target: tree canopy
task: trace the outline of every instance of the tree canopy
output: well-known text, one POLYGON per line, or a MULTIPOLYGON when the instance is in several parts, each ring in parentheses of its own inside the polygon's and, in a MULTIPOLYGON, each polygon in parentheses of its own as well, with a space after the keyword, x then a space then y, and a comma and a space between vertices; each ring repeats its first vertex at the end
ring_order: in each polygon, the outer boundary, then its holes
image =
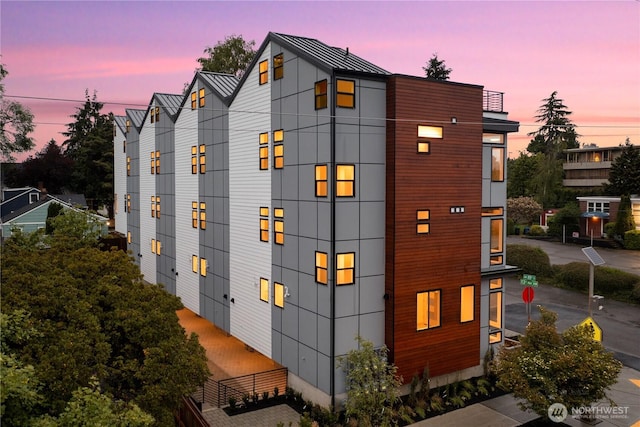
POLYGON ((507 216, 517 224, 530 224, 533 222, 538 220, 542 212, 542 206, 530 197, 519 197, 515 198, 507 198, 507 216))
POLYGON ((448 80, 452 69, 446 67, 445 61, 438 58, 437 53, 434 53, 431 58, 427 62, 426 67, 422 67, 425 73, 426 77, 431 78, 438 80, 448 80))
POLYGON ((213 47, 207 46, 203 52, 206 56, 197 59, 202 71, 206 71, 231 74, 241 77, 255 56, 255 41, 245 41, 241 35, 226 36, 224 41, 220 41, 213 47))
POLYGON ((571 121, 569 117, 572 113, 565 104, 563 100, 557 97, 557 91, 554 91, 549 97, 542 100, 543 103, 537 111, 536 122, 542 124, 538 130, 528 133, 528 135, 533 137, 527 148, 530 153, 543 153, 543 154, 557 157, 562 154, 562 149, 579 148, 578 135, 575 130, 575 126, 571 121))
POLYGON ((33 156, 29 156, 19 167, 13 168, 7 172, 6 179, 7 184, 14 187, 24 187, 29 186, 39 188, 41 183, 49 193, 56 194, 61 194, 67 186, 71 176, 74 161, 63 154, 61 146, 57 145, 56 141, 52 139, 45 147, 33 156))
POLYGON ((30 110, 18 102, 6 100, 4 96, 4 85, 2 81, 9 74, 4 65, 0 63, 0 159, 13 160, 13 154, 16 153, 29 151, 33 148, 34 144, 33 138, 28 135, 34 131, 35 127, 33 121, 34 117, 30 110))
POLYGON ((521 345, 516 348, 502 348, 495 361, 494 370, 498 378, 497 386, 513 393, 514 397, 522 400, 518 403, 522 409, 529 409, 546 418, 549 406, 554 403, 563 403, 568 409, 589 406, 593 402, 606 398, 606 392, 617 380, 622 364, 614 358, 612 353, 606 351, 600 342, 594 340, 592 331, 585 326, 574 326, 561 333, 556 330, 557 314, 540 307, 541 318, 530 323, 520 341, 521 345))
POLYGON ((605 191, 611 195, 640 195, 640 147, 632 145, 627 137, 624 148, 620 156, 614 159, 611 165, 609 180, 609 184, 605 186, 605 191))

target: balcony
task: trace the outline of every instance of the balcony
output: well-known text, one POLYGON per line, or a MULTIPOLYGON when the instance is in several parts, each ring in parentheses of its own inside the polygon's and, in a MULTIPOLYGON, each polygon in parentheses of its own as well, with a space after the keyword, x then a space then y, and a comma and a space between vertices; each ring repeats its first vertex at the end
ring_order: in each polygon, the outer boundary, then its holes
POLYGON ((483 111, 488 112, 496 112, 500 113, 504 112, 503 109, 503 92, 491 91, 483 90, 483 111))

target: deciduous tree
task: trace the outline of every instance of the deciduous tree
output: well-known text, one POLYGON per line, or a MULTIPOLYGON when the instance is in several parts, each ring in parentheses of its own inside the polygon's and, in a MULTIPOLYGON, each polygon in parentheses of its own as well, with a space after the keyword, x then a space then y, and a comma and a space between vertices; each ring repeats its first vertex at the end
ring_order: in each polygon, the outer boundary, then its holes
POLYGON ((232 74, 241 77, 252 60, 255 55, 255 51, 253 48, 255 45, 255 41, 245 41, 241 35, 234 35, 226 37, 224 41, 220 41, 213 47, 207 46, 203 52, 206 56, 197 59, 200 65, 200 70, 205 71, 232 74))
POLYGON ((540 154, 531 155, 521 151, 517 158, 508 160, 507 169, 507 197, 514 198, 524 196, 531 196, 534 194, 532 182, 543 156, 540 154))
POLYGON ((3 64, 0 65, 0 159, 13 160, 13 153, 25 152, 31 150, 34 145, 33 138, 28 135, 33 132, 35 128, 33 121, 34 117, 30 110, 18 102, 7 100, 4 95, 4 85, 2 81, 8 73, 3 64))
POLYGON ((452 69, 446 67, 445 61, 438 58, 437 53, 434 53, 432 57, 427 61, 426 67, 422 67, 425 73, 426 77, 431 78, 438 80, 448 80, 452 69))
POLYGON ((542 211, 542 206, 531 197, 520 197, 516 198, 511 198, 507 199, 507 217, 513 219, 516 224, 530 224, 535 221, 537 221, 542 211))

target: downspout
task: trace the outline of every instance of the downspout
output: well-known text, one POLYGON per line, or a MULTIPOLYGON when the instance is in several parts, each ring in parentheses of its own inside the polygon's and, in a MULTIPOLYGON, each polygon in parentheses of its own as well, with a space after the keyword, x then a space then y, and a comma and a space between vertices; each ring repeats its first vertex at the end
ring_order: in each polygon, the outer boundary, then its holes
MULTIPOLYGON (((331 179, 331 246, 333 281, 330 290, 331 305, 330 310, 330 383, 331 405, 335 411, 335 285, 335 270, 336 256, 335 252, 336 230, 335 224, 336 214, 336 197, 335 193, 336 187, 336 172, 337 168, 335 162, 336 158, 335 147, 335 141, 336 137, 335 130, 335 102, 331 101, 330 132, 331 138, 330 145, 331 164, 332 170, 330 175, 331 179)), ((331 79, 332 87, 332 95, 335 82, 335 71, 332 71, 331 79)))

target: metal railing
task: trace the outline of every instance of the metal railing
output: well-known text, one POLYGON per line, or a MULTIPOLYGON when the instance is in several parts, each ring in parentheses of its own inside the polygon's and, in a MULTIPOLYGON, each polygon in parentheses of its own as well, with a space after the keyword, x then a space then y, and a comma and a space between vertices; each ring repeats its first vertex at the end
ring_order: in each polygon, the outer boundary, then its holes
POLYGON ((483 110, 489 112, 503 112, 503 98, 504 92, 490 91, 485 90, 483 93, 483 110))

